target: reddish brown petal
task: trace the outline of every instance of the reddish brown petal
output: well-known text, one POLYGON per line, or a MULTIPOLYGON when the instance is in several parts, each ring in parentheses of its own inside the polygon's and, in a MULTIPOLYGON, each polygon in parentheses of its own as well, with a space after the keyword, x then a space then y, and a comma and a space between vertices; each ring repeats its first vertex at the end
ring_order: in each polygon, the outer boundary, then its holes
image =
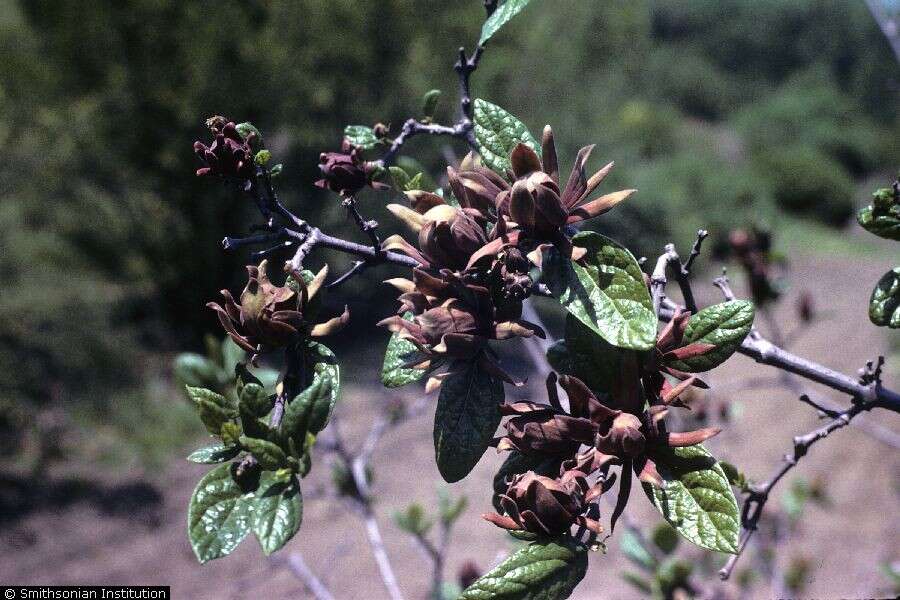
MULTIPOLYGON (((692 376, 684 380, 674 387, 672 387, 663 393, 661 397, 662 402, 667 405, 675 405, 675 402, 684 391, 689 387, 693 385, 697 378, 692 376)), ((679 401, 678 404, 684 404, 679 401)))
POLYGON ((717 347, 713 344, 703 343, 696 342, 679 348, 672 349, 664 354, 664 359, 668 361, 673 360, 683 360, 705 354, 717 347))
POLYGON ((560 199, 556 191, 545 185, 537 185, 533 194, 534 202, 534 206, 543 218, 553 227, 560 227, 566 223, 567 217, 567 212, 560 199))
POLYGON ((574 208, 567 219, 567 223, 570 224, 594 218, 607 212, 613 208, 619 203, 630 197, 637 190, 629 189, 602 196, 590 202, 574 208))
POLYGON ((565 189, 561 197, 562 202, 566 208, 572 209, 581 199, 587 188, 587 178, 585 174, 584 167, 595 145, 591 145, 583 148, 579 151, 574 164, 565 189))
POLYGON ((544 172, 549 175, 559 187, 559 171, 557 154, 552 129, 550 125, 546 125, 543 131, 542 142, 542 159, 544 172))
POLYGON ((646 459, 638 474, 638 479, 643 482, 653 485, 659 488, 665 488, 666 486, 665 482, 657 470, 654 462, 650 459, 646 459))
POLYGON ((534 200, 526 182, 521 179, 514 184, 510 194, 509 210, 510 216, 520 227, 526 230, 533 230, 535 223, 535 207, 534 200))
POLYGON ((597 521, 583 516, 579 516, 574 523, 589 530, 598 535, 603 533, 603 528, 601 524, 597 521))
POLYGON ((439 196, 433 193, 421 190, 406 191, 405 193, 413 210, 418 213, 423 215, 430 209, 440 205, 444 205, 445 201, 439 196))
POLYGON ((666 442, 669 447, 685 447, 699 444, 721 432, 721 428, 705 428, 689 432, 671 432, 667 434, 666 442))
POLYGON ((542 170, 540 159, 535 151, 525 144, 519 143, 513 149, 510 156, 510 161, 515 178, 522 178, 534 172, 542 170))
POLYGON ((517 245, 521 233, 518 231, 512 231, 507 236, 495 239, 486 244, 472 255, 469 260, 466 269, 470 268, 484 258, 489 256, 493 256, 500 252, 506 245, 517 245))
POLYGON ((488 521, 501 528, 509 530, 519 530, 520 528, 518 524, 511 518, 507 516, 494 513, 486 513, 481 515, 483 519, 488 521))

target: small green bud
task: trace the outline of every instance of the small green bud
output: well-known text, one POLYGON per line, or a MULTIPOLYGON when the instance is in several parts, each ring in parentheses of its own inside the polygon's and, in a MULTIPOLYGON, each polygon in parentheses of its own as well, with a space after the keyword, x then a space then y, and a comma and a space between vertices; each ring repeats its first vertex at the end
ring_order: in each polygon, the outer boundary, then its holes
POLYGON ((267 164, 270 160, 272 156, 270 150, 264 149, 256 153, 254 160, 257 165, 263 166, 267 164))

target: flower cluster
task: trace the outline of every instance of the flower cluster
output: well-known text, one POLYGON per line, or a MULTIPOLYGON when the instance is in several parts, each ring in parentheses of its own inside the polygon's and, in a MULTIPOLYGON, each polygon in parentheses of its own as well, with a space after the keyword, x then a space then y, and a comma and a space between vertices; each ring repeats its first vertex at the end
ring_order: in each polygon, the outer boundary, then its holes
POLYGON ((391 204, 387 208, 408 225, 418 238, 418 248, 399 236, 391 236, 382 244, 382 250, 401 252, 421 263, 411 279, 390 280, 401 292, 398 314, 380 323, 418 346, 425 358, 413 362, 420 368, 434 368, 436 358, 476 359, 487 362, 491 371, 510 381, 485 351, 489 340, 516 337, 544 336, 540 328, 521 319, 522 301, 530 295, 535 281, 531 271, 537 260, 528 257, 539 245, 551 243, 568 255, 573 254, 567 227, 604 213, 632 194, 634 190, 625 190, 587 201, 612 168, 612 162, 588 178, 584 168, 593 147, 583 148, 564 188, 560 186, 553 131, 547 126, 543 140, 543 161, 533 149, 521 143, 510 152, 512 185, 492 170, 479 166, 470 153, 457 169, 448 168, 449 191, 443 195, 423 190, 406 191, 410 206, 391 204), (402 318, 409 311, 413 320, 402 318))
POLYGON ((611 466, 621 466, 619 500, 611 520, 613 527, 627 500, 633 471, 643 481, 662 487, 664 483, 656 468, 653 456, 658 449, 698 444, 719 432, 713 428, 683 433, 667 432, 663 421, 668 409, 684 388, 668 392, 666 401, 652 395, 650 406, 645 408, 638 371, 626 365, 616 394, 601 401, 583 382, 575 377, 551 373, 547 380, 548 405, 525 401, 504 405, 503 413, 510 416, 504 424, 506 435, 494 441, 498 451, 513 451, 533 460, 533 464, 560 465, 557 473, 527 471, 509 478, 507 490, 499 497, 500 514, 483 514, 485 519, 505 529, 518 530, 540 535, 558 535, 577 525, 599 533, 600 525, 586 514, 591 503, 596 501, 615 482, 608 472, 611 466), (564 410, 558 396, 557 384, 568 394, 569 411, 564 410), (588 479, 595 476, 595 483, 589 486, 588 479))
POLYGON ((256 132, 250 131, 246 137, 242 136, 234 122, 228 120, 223 117, 212 117, 206 123, 214 137, 213 142, 208 146, 199 141, 194 143, 194 152, 205 165, 196 171, 197 176, 215 175, 243 180, 249 180, 256 176, 252 150, 252 145, 257 136, 256 132))

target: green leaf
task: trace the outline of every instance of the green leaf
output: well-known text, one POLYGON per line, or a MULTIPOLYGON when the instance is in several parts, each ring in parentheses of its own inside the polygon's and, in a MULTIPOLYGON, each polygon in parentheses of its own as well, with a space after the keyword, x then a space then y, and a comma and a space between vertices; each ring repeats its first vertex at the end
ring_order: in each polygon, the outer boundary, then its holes
POLYGON ((255 137, 251 145, 254 149, 258 149, 262 143, 262 136, 259 130, 250 122, 244 122, 236 125, 235 127, 240 136, 245 140, 249 137, 251 133, 255 134, 255 137))
POLYGON ((190 398, 196 405, 201 419, 209 432, 214 435, 220 435, 223 424, 236 418, 237 413, 232 404, 223 396, 209 389, 186 386, 187 392, 190 398))
POLYGON ((258 165, 265 165, 270 161, 272 156, 270 150, 264 149, 256 153, 254 158, 254 162, 258 165))
POLYGON ((392 165, 388 167, 395 188, 401 191, 405 191, 409 189, 410 178, 406 171, 398 166, 392 165))
POLYGON ((232 477, 232 463, 220 465, 209 472, 200 480, 192 495, 188 512, 188 531, 191 545, 198 559, 202 563, 228 555, 244 538, 250 532, 251 504, 247 497, 252 498, 252 494, 245 494, 232 477))
POLYGON ((860 210, 857 216, 857 220, 861 226, 872 234, 888 239, 900 241, 900 203, 895 202, 893 190, 884 187, 873 194, 873 204, 860 210))
POLYGON ((729 358, 740 346, 752 327, 755 310, 753 303, 746 300, 733 300, 704 308, 691 318, 686 328, 682 344, 703 343, 713 344, 715 348, 701 355, 682 360, 667 361, 668 365, 676 369, 688 372, 696 372, 707 371, 719 365, 729 358))
POLYGON ((659 523, 653 530, 651 534, 651 538, 654 543, 665 555, 669 555, 677 548, 679 541, 677 533, 668 523, 659 523))
POLYGON ((287 464, 287 457, 283 450, 277 445, 266 440, 241 436, 240 442, 257 460, 260 466, 265 470, 274 470, 283 467, 287 464))
MULTIPOLYGON (((385 354, 381 376, 382 383, 389 388, 394 388, 403 386, 421 379, 428 372, 423 369, 404 368, 403 365, 410 356, 418 352, 417 348, 411 341, 400 338, 399 333, 393 333, 389 340, 385 354)), ((408 311, 402 316, 405 320, 412 321, 413 313, 408 311)))
POLYGON ((561 373, 573 375, 580 379, 595 393, 611 393, 620 372, 622 351, 609 343, 570 313, 566 316, 565 335, 565 342, 569 355, 569 365, 570 371, 560 371, 561 373))
POLYGON ((316 419, 321 420, 328 410, 330 394, 330 381, 326 379, 320 379, 302 392, 287 404, 280 426, 280 438, 285 446, 289 446, 289 440, 293 440, 298 449, 303 448, 312 423, 316 419))
POLYGON ((433 521, 427 517, 424 507, 418 503, 412 503, 403 511, 398 511, 394 513, 393 518, 398 528, 412 535, 421 537, 426 535, 433 525, 433 521))
POLYGON ((298 531, 302 520, 302 511, 303 507, 301 491, 296 481, 287 483, 273 473, 265 472, 261 475, 259 487, 255 494, 251 527, 261 546, 264 554, 269 555, 283 547, 298 531))
POLYGON ((191 453, 187 458, 189 461, 202 464, 212 464, 224 462, 233 458, 239 454, 241 450, 240 446, 234 445, 227 445, 219 444, 202 448, 191 453))
POLYGON ((435 114, 436 107, 442 93, 440 89, 430 89, 423 97, 423 109, 422 107, 423 116, 427 119, 432 119, 435 114))
POLYGON ((365 150, 373 149, 379 142, 374 130, 370 127, 359 125, 348 125, 344 131, 344 137, 353 145, 365 150))
POLYGON ((740 522, 738 506, 727 477, 718 462, 700 445, 682 448, 656 448, 651 455, 660 474, 667 484, 663 490, 648 483, 642 484, 647 495, 666 520, 687 540, 703 548, 732 554, 737 551, 740 522))
POLYGON ((466 496, 461 496, 455 499, 451 497, 447 489, 442 487, 438 493, 438 513, 442 523, 446 526, 452 525, 461 515, 465 510, 468 504, 468 500, 466 496))
POLYGON ((631 253, 621 245, 595 232, 581 232, 572 239, 574 245, 585 248, 587 252, 583 259, 584 266, 571 261, 552 248, 543 253, 543 278, 555 298, 574 316, 613 346, 637 350, 649 350, 655 346, 657 325, 651 298, 638 263, 631 253))
POLYGON ((626 571, 620 574, 624 580, 648 596, 652 594, 652 585, 645 577, 635 573, 626 571))
POLYGON ((540 542, 533 542, 518 550, 504 561, 477 580, 460 596, 460 600, 562 600, 569 597, 586 572, 588 561, 586 551, 578 546, 573 539, 567 537, 556 541, 540 542))
POLYGON ((500 405, 504 399, 504 390, 502 382, 494 378, 476 363, 467 364, 460 362, 451 367, 452 373, 442 383, 436 410, 433 435, 437 466, 444 480, 451 483, 461 480, 473 469, 488 447, 501 420, 500 405))
POLYGON ((886 273, 879 280, 871 295, 869 309, 869 317, 872 323, 879 326, 886 326, 892 328, 900 328, 900 266, 886 273))
POLYGON ((648 549, 644 545, 638 535, 627 527, 622 533, 619 542, 620 548, 625 557, 637 565, 649 571, 654 571, 656 567, 657 561, 648 549))
POLYGON ((252 414, 258 417, 262 417, 268 414, 272 410, 274 403, 274 396, 267 393, 260 383, 248 383, 241 388, 239 400, 240 405, 252 414))
POLYGON ((313 363, 313 385, 322 381, 323 389, 327 389, 327 402, 317 403, 311 415, 308 428, 311 433, 316 434, 325 428, 341 395, 340 367, 334 354, 329 348, 320 343, 310 341, 307 350, 306 361, 313 363))
POLYGON ((505 0, 484 23, 479 41, 479 45, 483 45, 503 26, 520 12, 529 4, 530 0, 505 0))
POLYGON ((538 142, 521 121, 500 107, 481 99, 475 99, 474 104, 474 132, 477 145, 485 165, 505 177, 510 166, 509 157, 512 150, 518 143, 524 143, 540 154, 540 148, 538 142))

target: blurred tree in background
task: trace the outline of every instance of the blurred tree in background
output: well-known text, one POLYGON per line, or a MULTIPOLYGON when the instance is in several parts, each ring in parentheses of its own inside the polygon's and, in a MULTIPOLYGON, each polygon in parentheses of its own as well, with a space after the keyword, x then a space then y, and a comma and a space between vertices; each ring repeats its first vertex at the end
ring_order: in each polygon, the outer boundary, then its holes
MULTIPOLYGON (((337 232, 345 226, 339 204, 312 188, 319 152, 337 147, 344 123, 394 123, 417 111, 424 91, 456 88, 450 69, 456 40, 476 40, 483 14, 479 1, 446 3, 436 0, 317 0, 190 3, 167 0, 110 1, 0 0, 0 136, 6 155, 0 166, 0 359, 3 420, 38 405, 90 406, 90 411, 131 398, 165 352, 199 346, 204 332, 214 329, 214 315, 203 306, 247 257, 220 251, 221 231, 240 233, 243 199, 195 180, 191 142, 202 135, 204 118, 215 113, 253 122, 269 133, 266 144, 285 167, 280 186, 295 211, 337 232)), ((552 116, 561 156, 572 156, 580 145, 597 142, 596 157, 617 161, 612 187, 638 187, 637 199, 602 223, 625 243, 649 253, 665 238, 687 239, 702 224, 721 240, 729 227, 767 221, 783 209, 838 227, 851 215, 857 180, 900 161, 897 64, 863 2, 796 0, 609 1, 560 0, 533 4, 531 18, 514 21, 473 78, 475 93, 511 109, 536 131, 552 116)), ((445 150, 433 140, 416 139, 417 153, 427 146, 425 166, 437 177, 445 150)), ((383 272, 353 281, 356 294, 385 278, 383 272)), ((437 117, 450 121, 449 103, 442 104, 437 117)), ((358 316, 376 320, 388 306, 358 316)))

